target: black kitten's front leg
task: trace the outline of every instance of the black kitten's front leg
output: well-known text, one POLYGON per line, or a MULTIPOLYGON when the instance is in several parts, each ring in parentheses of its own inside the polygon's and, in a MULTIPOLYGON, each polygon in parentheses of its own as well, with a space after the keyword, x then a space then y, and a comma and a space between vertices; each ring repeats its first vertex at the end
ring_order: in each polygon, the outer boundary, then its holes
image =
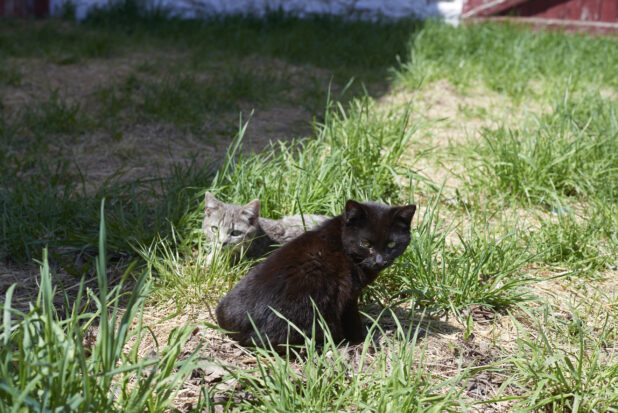
POLYGON ((358 298, 355 298, 349 302, 344 308, 341 319, 342 328, 345 339, 352 343, 359 343, 363 341, 364 337, 361 319, 357 304, 358 298))

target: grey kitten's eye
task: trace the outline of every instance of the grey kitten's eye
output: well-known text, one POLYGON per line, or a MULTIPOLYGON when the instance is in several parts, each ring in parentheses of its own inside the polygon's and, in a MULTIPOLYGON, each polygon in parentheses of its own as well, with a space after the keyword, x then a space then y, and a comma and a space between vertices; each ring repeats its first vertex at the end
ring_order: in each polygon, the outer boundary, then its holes
POLYGON ((392 241, 388 243, 387 246, 389 248, 394 248, 396 244, 394 241, 392 241))
POLYGON ((218 231, 218 227, 216 226, 211 226, 211 230, 212 232, 216 232, 218 231))
POLYGON ((361 240, 360 244, 362 247, 369 248, 371 247, 371 243, 369 241, 365 240, 361 240))
POLYGON ((232 236, 238 236, 242 235, 242 232, 238 230, 233 230, 228 233, 232 236))

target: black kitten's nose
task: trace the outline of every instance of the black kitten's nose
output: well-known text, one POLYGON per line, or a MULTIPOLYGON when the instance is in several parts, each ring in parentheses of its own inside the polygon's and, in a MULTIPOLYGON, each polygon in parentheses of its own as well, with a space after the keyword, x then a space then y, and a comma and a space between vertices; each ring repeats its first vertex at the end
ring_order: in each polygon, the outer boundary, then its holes
POLYGON ((381 254, 377 254, 375 258, 375 260, 376 264, 381 266, 384 262, 384 260, 381 254))

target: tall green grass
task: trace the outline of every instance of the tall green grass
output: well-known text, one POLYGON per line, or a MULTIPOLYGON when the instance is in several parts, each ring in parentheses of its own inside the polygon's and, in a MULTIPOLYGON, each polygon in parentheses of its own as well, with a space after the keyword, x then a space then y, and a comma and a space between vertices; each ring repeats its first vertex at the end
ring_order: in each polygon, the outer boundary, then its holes
MULTIPOLYGON (((226 161, 213 178, 211 190, 228 202, 242 203, 254 198, 260 198, 265 216, 276 217, 304 212, 339 215, 346 199, 370 200, 394 203, 401 203, 409 198, 405 191, 412 183, 398 173, 406 170, 401 159, 407 144, 418 128, 411 120, 408 111, 381 113, 374 110, 375 102, 367 97, 352 101, 348 108, 334 104, 327 109, 324 123, 316 125, 316 137, 295 142, 291 144, 277 143, 258 154, 243 155, 236 152, 242 143, 241 139, 231 148, 226 161)), ((240 137, 245 133, 242 127, 240 137)))
POLYGON ((547 95, 554 97, 553 90, 561 90, 569 83, 578 90, 618 87, 618 47, 613 37, 591 37, 586 35, 544 31, 534 32, 526 27, 511 24, 495 23, 473 24, 455 28, 436 22, 428 21, 412 38, 409 58, 396 73, 396 78, 405 85, 416 88, 423 84, 445 79, 461 89, 481 83, 496 91, 518 98, 547 95))
POLYGON ((616 338, 612 330, 616 327, 615 316, 604 311, 601 317, 601 330, 597 332, 590 331, 574 310, 572 321, 565 322, 546 306, 542 314, 537 316, 526 310, 536 325, 535 333, 528 332, 512 317, 518 329, 517 351, 512 360, 517 381, 527 387, 527 394, 516 406, 524 411, 612 412, 618 404, 618 362, 615 351, 606 349, 608 341, 616 338))
MULTIPOLYGON (((412 299, 419 305, 433 311, 459 314, 467 306, 478 304, 497 310, 507 308, 516 303, 531 300, 532 295, 523 287, 535 281, 528 276, 524 275, 523 268, 532 259, 532 253, 521 241, 521 236, 514 227, 508 225, 504 233, 499 234, 491 231, 489 226, 477 227, 473 223, 465 233, 460 230, 454 230, 451 225, 440 218, 439 195, 424 206, 424 215, 419 218, 412 235, 411 245, 391 271, 387 271, 382 282, 387 288, 382 294, 390 292, 392 301, 396 303, 412 299)), ((472 218, 472 222, 482 222, 477 218, 472 218)))
MULTIPOLYGON (((64 134, 77 135, 82 132, 90 126, 91 121, 85 114, 83 108, 77 103, 72 104, 60 98, 57 89, 50 94, 49 98, 37 105, 37 107, 24 111, 22 115, 21 124, 24 128, 21 133, 31 134, 39 138, 45 135, 55 135, 64 134)), ((49 136, 45 136, 45 138, 49 139, 49 136)))
POLYGON ((0 58, 0 86, 4 86, 6 85, 16 87, 20 87, 21 83, 22 76, 14 65, 7 63, 4 59, 0 58))
POLYGON ((523 237, 537 253, 537 260, 547 265, 556 266, 566 265, 570 268, 577 270, 579 275, 589 275, 612 266, 618 257, 616 250, 617 245, 615 236, 616 224, 611 221, 600 223, 578 217, 572 212, 554 210, 553 213, 540 215, 538 229, 523 237), (614 233, 613 238, 607 238, 601 228, 611 229, 614 233))
POLYGON ((142 102, 137 108, 138 116, 150 120, 163 120, 171 122, 179 126, 188 126, 199 132, 203 133, 203 123, 208 120, 206 116, 232 110, 236 112, 239 108, 237 104, 241 101, 247 101, 257 104, 269 100, 290 88, 289 84, 279 79, 273 74, 257 74, 251 70, 247 70, 236 67, 231 67, 215 79, 205 82, 201 82, 191 75, 182 75, 163 80, 161 83, 137 85, 137 89, 143 89, 142 95, 132 98, 142 102))
MULTIPOLYGON (((159 235, 166 235, 173 226, 182 226, 188 212, 196 209, 194 194, 211 180, 211 165, 196 167, 189 165, 176 167, 168 177, 138 180, 126 183, 119 183, 114 176, 93 194, 86 192, 83 177, 71 171, 68 163, 60 163, 55 167, 50 167, 38 158, 34 158, 41 174, 23 174, 19 165, 6 168, 0 178, 0 259, 16 262, 23 262, 38 257, 43 247, 47 246, 53 258, 62 259, 61 255, 68 255, 69 262, 77 253, 92 257, 98 241, 97 223, 99 219, 96 208, 102 198, 109 199, 106 214, 108 229, 108 246, 113 256, 117 258, 133 254, 133 245, 149 243, 159 235)), ((78 268, 76 275, 81 275, 78 268)))
POLYGON ((105 222, 102 202, 99 248, 96 264, 98 291, 86 290, 83 277, 76 297, 69 297, 64 290, 62 295, 65 305, 64 314, 53 305, 58 286, 52 288, 52 275, 44 249, 39 290, 37 301, 25 313, 11 307, 14 285, 9 288, 1 305, 2 319, 0 327, 0 411, 12 412, 27 411, 141 411, 159 412, 168 411, 177 392, 196 365, 196 352, 181 360, 183 346, 191 333, 191 326, 186 326, 172 330, 165 346, 157 349, 157 355, 150 359, 139 359, 138 354, 140 341, 151 332, 143 323, 144 302, 153 285, 148 272, 143 273, 135 283, 129 293, 123 293, 123 282, 110 288, 107 279, 105 244, 105 222))
POLYGON ((514 204, 523 207, 540 208, 538 230, 523 236, 535 249, 535 253, 542 262, 553 265, 565 264, 582 269, 595 270, 615 260, 617 223, 614 214, 618 205, 618 106, 614 100, 596 94, 587 94, 582 97, 573 97, 567 93, 555 106, 553 112, 535 117, 521 127, 511 128, 484 129, 480 143, 471 142, 467 144, 468 160, 472 160, 467 166, 467 184, 476 203, 488 203, 498 208, 502 205, 514 204))
POLYGON ((525 202, 536 204, 542 203, 551 205, 568 198, 588 199, 601 197, 610 200, 618 195, 618 106, 616 102, 596 95, 570 99, 568 93, 562 101, 557 103, 553 111, 549 114, 539 116, 530 127, 487 129, 483 132, 483 140, 475 149, 478 159, 478 169, 471 170, 470 179, 476 189, 485 191, 492 195, 507 195, 525 202))
MULTIPOLYGON (((237 408, 243 411, 276 412, 305 411, 309 412, 332 411, 360 411, 383 412, 401 411, 412 412, 442 412, 456 411, 463 402, 461 382, 467 378, 469 372, 462 368, 451 379, 441 380, 424 371, 423 365, 425 348, 419 335, 420 325, 406 327, 394 316, 396 328, 388 334, 381 328, 377 320, 373 320, 366 339, 355 355, 347 356, 348 348, 340 348, 327 333, 323 343, 318 343, 305 335, 302 350, 290 347, 281 356, 271 349, 256 348, 257 367, 248 370, 234 369, 229 372, 252 397, 235 404, 229 401, 225 408, 237 408), (383 337, 378 348, 376 343, 379 336, 383 337)), ((324 323, 320 317, 315 323, 324 323)))
POLYGON ((249 260, 232 263, 229 253, 225 251, 217 255, 210 264, 207 259, 208 251, 202 240, 201 226, 193 225, 193 229, 176 230, 172 228, 170 235, 158 237, 149 244, 137 244, 135 248, 150 272, 156 275, 156 287, 150 297, 151 302, 167 301, 171 298, 180 312, 188 304, 209 304, 217 301, 224 292, 230 290, 240 275, 248 273, 252 264, 249 260))

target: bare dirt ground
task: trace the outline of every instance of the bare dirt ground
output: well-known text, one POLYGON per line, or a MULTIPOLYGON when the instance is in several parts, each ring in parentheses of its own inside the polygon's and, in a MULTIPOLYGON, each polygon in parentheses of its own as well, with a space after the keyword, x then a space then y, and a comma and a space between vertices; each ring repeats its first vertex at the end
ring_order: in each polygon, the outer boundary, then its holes
MULTIPOLYGON (((85 176, 89 191, 122 169, 124 179, 165 174, 173 164, 192 161, 211 162, 224 154, 238 127, 239 113, 233 110, 206 120, 200 129, 211 131, 207 140, 167 122, 130 122, 121 125, 122 138, 115 140, 103 127, 70 139, 58 139, 49 146, 49 159, 73 160, 85 176)), ((380 107, 391 108, 410 103, 426 125, 415 138, 406 155, 418 172, 437 183, 445 182, 449 192, 459 187, 464 179, 452 152, 453 146, 479 137, 480 130, 497 122, 508 125, 523 121, 527 111, 546 110, 538 107, 512 104, 507 98, 479 87, 463 96, 446 82, 439 82, 421 91, 412 92, 395 89, 377 99, 380 107), (417 153, 431 149, 436 156, 418 158, 417 153)), ((82 110, 95 112, 98 104, 93 98, 99 88, 112 86, 132 75, 149 58, 139 54, 129 56, 69 65, 59 65, 35 59, 21 59, 10 62, 20 71, 20 86, 2 86, 0 92, 3 107, 15 115, 23 109, 47 98, 53 90, 69 102, 78 103, 82 110)), ((454 377, 461 365, 486 366, 496 361, 500 353, 513 348, 517 333, 510 317, 471 307, 476 322, 469 336, 464 338, 464 323, 453 318, 432 320, 417 326, 423 329, 418 342, 426 348, 424 366, 434 374, 444 378, 454 377)), ((226 371, 208 360, 248 368, 255 367, 255 357, 248 351, 203 324, 214 322, 208 303, 184 307, 180 315, 174 302, 147 307, 144 322, 150 326, 160 346, 164 344, 172 328, 189 324, 198 324, 186 347, 187 356, 201 344, 204 367, 192 375, 179 394, 175 404, 182 410, 189 409, 198 399, 201 386, 233 389, 238 384, 233 381, 224 382, 226 371)), ((298 103, 304 88, 313 88, 315 84, 301 81, 310 75, 324 88, 328 88, 329 76, 323 70, 295 66, 278 61, 252 57, 245 64, 286 74, 296 86, 288 91, 290 97, 260 104, 254 109, 248 101, 241 104, 243 121, 254 110, 248 129, 245 150, 258 151, 272 141, 310 135, 313 113, 298 103)), ((19 284, 15 300, 18 307, 25 308, 34 297, 39 268, 35 265, 19 266, 0 263, 0 291, 4 292, 12 282, 19 284)), ((537 285, 535 293, 548 298, 567 318, 570 310, 565 303, 574 298, 588 302, 594 298, 554 280, 537 285)), ((467 385, 465 393, 470 399, 481 400, 495 396, 505 377, 483 372, 467 385)), ((151 336, 140 343, 140 354, 147 358, 157 348, 151 336)), ((510 403, 482 406, 483 411, 508 411, 510 403)), ((618 288, 614 277, 614 282, 605 281, 598 285, 615 296, 618 288)), ((359 351, 358 345, 341 349, 352 361, 359 351)), ((58 276, 66 286, 78 281, 60 270, 58 276)), ((384 328, 391 335, 394 326, 385 321, 384 328)), ((503 395, 516 395, 518 389, 507 389, 503 395)), ((602 306, 602 301, 588 304, 602 306)))

